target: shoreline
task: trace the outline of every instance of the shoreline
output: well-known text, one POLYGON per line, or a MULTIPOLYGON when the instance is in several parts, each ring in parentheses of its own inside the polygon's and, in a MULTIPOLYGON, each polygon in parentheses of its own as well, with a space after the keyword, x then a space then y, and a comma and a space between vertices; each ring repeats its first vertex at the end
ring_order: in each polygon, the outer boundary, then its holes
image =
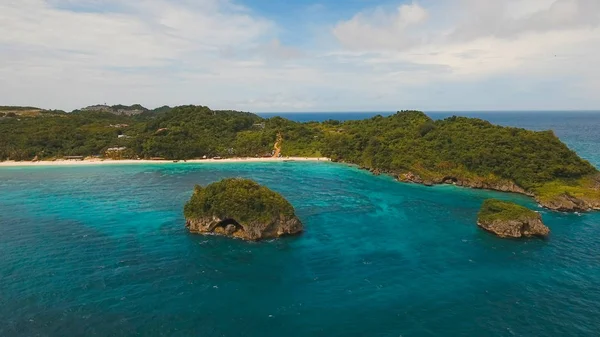
MULTIPOLYGON (((181 165, 192 164, 261 163, 306 162, 333 162, 330 158, 324 157, 280 157, 276 158, 270 157, 263 158, 249 157, 243 158, 203 159, 179 160, 150 160, 142 159, 138 160, 130 159, 121 160, 103 159, 99 159, 69 160, 63 159, 52 161, 39 161, 35 162, 23 161, 8 161, 0 162, 0 169, 5 168, 50 167, 104 166, 117 165, 147 165, 158 164, 181 165)), ((388 175, 393 178, 396 182, 426 186, 440 186, 447 185, 460 187, 469 189, 494 191, 508 193, 513 193, 529 197, 536 201, 540 207, 554 211, 565 212, 569 213, 576 212, 587 212, 600 210, 599 206, 593 203, 584 208, 576 204, 564 206, 558 206, 541 201, 538 195, 522 190, 506 189, 490 186, 474 186, 467 184, 450 184, 438 182, 439 183, 426 184, 422 182, 410 180, 403 180, 387 172, 380 172, 376 173, 363 167, 354 164, 339 162, 342 164, 355 167, 372 175, 388 175)))
POLYGON ((290 157, 268 158, 257 158, 250 157, 246 158, 234 158, 212 159, 171 160, 150 160, 142 159, 138 160, 132 159, 119 160, 105 159, 75 160, 69 160, 61 159, 53 161, 38 161, 34 162, 22 161, 8 161, 0 162, 0 168, 5 167, 33 167, 56 166, 75 166, 98 165, 138 164, 186 164, 240 163, 254 163, 277 162, 331 162, 331 159, 324 157, 290 157))

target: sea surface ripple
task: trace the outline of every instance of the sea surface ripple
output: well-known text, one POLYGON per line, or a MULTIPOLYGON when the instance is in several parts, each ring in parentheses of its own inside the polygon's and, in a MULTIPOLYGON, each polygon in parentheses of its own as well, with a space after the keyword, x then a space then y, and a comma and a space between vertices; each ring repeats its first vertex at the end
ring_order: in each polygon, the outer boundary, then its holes
MULTIPOLYGON (((266 336, 598 336, 600 321, 600 213, 568 214, 546 211, 524 196, 443 186, 429 188, 398 183, 388 177, 376 177, 352 167, 329 163, 285 163, 119 165, 98 167, 40 167, 0 168, 0 336, 266 336), (182 208, 196 184, 205 184, 231 176, 252 178, 283 194, 293 204, 307 231, 302 236, 254 244, 225 238, 191 235, 185 231, 182 208), (548 240, 504 241, 478 229, 475 222, 479 205, 488 197, 511 200, 540 211, 552 234, 548 240)), ((598 135, 582 135, 580 131, 556 131, 569 145, 598 166, 600 159, 595 149, 588 150, 589 143, 599 144, 598 135)))

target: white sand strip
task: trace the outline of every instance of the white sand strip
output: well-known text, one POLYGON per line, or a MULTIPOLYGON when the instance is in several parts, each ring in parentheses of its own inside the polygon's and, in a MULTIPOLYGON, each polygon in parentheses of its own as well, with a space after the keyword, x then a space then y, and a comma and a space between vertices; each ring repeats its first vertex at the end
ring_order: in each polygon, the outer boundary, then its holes
POLYGON ((213 159, 205 159, 181 160, 177 161, 169 160, 118 160, 104 159, 76 160, 63 160, 27 162, 25 161, 8 161, 0 162, 0 167, 19 167, 42 166, 68 166, 91 165, 132 164, 178 164, 201 163, 239 163, 262 162, 308 161, 330 161, 329 158, 322 157, 318 158, 304 157, 291 157, 269 158, 235 158, 213 159))

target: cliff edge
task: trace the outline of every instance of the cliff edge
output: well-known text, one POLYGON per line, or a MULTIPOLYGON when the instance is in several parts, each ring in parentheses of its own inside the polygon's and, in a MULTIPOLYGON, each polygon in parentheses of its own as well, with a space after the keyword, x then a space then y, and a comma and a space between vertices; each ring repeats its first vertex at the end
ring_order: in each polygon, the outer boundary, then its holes
POLYGON ((230 178, 209 185, 205 187, 196 186, 194 193, 184 208, 187 229, 192 233, 220 235, 253 241, 276 238, 288 235, 298 234, 303 231, 303 225, 295 214, 293 206, 279 194, 251 180, 238 178, 230 178))
POLYGON ((543 238, 548 236, 550 232, 549 228, 543 224, 540 214, 526 208, 513 203, 492 199, 487 199, 483 204, 478 216, 478 226, 502 238, 542 237, 543 238))

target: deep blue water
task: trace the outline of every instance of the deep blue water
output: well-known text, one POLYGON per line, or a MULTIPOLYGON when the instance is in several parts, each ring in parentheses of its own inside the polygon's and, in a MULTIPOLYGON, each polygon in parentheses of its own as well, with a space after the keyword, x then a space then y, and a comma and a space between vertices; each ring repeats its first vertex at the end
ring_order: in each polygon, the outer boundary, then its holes
MULTIPOLYGON (((351 167, 327 163, 177 164, 91 167, 0 168, 0 336, 357 336, 597 336, 600 329, 600 213, 577 215, 540 210, 552 233, 550 240, 504 241, 478 229, 475 223, 477 209, 486 197, 499 197, 538 209, 533 201, 523 196, 442 186, 430 188, 398 183, 387 177, 377 177, 351 167), (302 236, 277 241, 256 243, 187 234, 181 210, 196 183, 205 184, 230 176, 250 177, 283 194, 292 202, 307 231, 302 236)), ((540 115, 535 118, 522 115, 486 115, 497 123, 539 129, 554 129, 571 147, 597 165, 600 161, 600 115, 540 115)))

